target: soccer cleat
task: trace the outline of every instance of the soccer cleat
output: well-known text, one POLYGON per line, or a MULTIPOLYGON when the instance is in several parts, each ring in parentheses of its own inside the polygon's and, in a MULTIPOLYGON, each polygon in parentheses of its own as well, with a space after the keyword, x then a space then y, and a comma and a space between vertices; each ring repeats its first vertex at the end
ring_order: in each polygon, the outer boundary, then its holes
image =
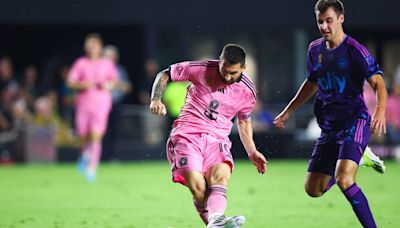
POLYGON ((223 215, 219 215, 221 216, 215 216, 212 218, 207 226, 207 228, 238 228, 243 224, 245 223, 245 217, 243 216, 239 216, 227 217, 223 215))
POLYGON ((84 173, 86 169, 88 162, 89 162, 88 159, 83 156, 80 156, 80 157, 77 162, 77 168, 80 173, 84 173))
POLYGON ((94 172, 87 171, 85 174, 86 178, 89 183, 94 183, 96 178, 96 173, 94 172))
POLYGON ((367 146, 364 152, 363 156, 364 162, 363 166, 366 167, 371 167, 376 171, 382 174, 384 174, 386 168, 383 161, 371 151, 370 147, 367 146))

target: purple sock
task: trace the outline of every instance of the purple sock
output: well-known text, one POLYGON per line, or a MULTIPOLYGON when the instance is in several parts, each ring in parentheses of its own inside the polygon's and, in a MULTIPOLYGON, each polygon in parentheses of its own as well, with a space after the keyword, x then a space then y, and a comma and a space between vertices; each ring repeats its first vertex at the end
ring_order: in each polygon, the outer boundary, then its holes
POLYGON ((334 177, 332 177, 329 182, 326 188, 323 192, 325 193, 326 192, 334 185, 335 185, 336 181, 334 177))
POLYGON ((376 225, 368 204, 368 202, 365 196, 361 190, 357 185, 355 182, 354 184, 349 187, 343 191, 343 192, 347 199, 351 204, 353 208, 353 210, 357 216, 363 227, 370 228, 376 228, 376 225))

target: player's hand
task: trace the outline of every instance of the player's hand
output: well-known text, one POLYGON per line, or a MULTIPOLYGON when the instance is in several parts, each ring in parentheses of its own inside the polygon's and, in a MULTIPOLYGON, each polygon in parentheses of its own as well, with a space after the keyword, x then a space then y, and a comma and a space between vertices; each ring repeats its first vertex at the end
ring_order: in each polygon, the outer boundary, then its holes
POLYGON ((285 128, 285 123, 289 117, 290 116, 288 112, 284 110, 284 112, 283 110, 280 114, 279 113, 276 117, 273 122, 273 124, 274 124, 276 128, 281 129, 285 128))
POLYGON ((371 128, 371 132, 374 134, 378 134, 379 136, 383 133, 384 134, 386 134, 386 122, 384 113, 379 112, 375 112, 372 119, 371 128))
POLYGON ((249 158, 256 167, 258 172, 262 174, 264 174, 266 171, 267 167, 266 167, 268 162, 267 161, 263 154, 258 151, 255 151, 248 154, 249 158))
POLYGON ((165 105, 160 101, 162 100, 152 100, 150 104, 150 110, 152 114, 165 116, 167 112, 165 105))

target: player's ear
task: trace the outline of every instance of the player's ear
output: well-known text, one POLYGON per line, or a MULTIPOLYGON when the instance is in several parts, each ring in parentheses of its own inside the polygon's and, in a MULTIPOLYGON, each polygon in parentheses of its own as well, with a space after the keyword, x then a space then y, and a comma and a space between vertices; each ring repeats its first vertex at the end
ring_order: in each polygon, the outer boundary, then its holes
POLYGON ((339 16, 339 22, 342 23, 344 22, 344 15, 342 14, 340 15, 339 16))
POLYGON ((248 64, 245 64, 240 68, 244 71, 246 69, 247 65, 248 64))

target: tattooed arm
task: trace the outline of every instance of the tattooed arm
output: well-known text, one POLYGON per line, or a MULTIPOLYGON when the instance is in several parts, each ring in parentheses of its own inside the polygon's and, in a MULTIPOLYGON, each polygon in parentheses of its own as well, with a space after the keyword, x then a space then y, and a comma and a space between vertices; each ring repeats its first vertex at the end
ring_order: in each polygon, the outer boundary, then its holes
POLYGON ((161 101, 163 93, 170 79, 169 72, 168 68, 166 70, 159 72, 156 77, 152 87, 151 96, 150 110, 152 114, 161 115, 166 115, 167 111, 165 106, 161 101))

